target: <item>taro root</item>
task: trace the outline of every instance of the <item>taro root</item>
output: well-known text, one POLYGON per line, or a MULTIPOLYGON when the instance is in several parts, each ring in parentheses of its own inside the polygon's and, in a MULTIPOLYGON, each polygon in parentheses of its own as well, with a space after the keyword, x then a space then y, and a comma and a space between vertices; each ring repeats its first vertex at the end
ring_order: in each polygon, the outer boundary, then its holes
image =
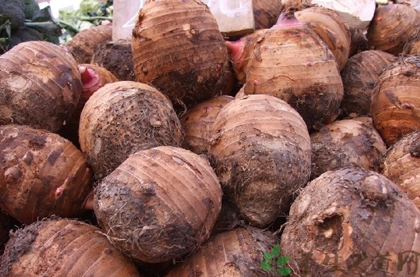
POLYGON ((21 43, 6 53, 0 56, 0 124, 3 125, 11 123, 30 126, 55 132, 67 121, 75 110, 81 93, 82 87, 80 75, 77 69, 77 64, 73 57, 62 48, 52 43, 44 41, 30 41, 21 43))
POLYGON ((131 155, 118 167, 97 185, 94 195, 94 210, 99 224, 105 231, 109 240, 121 251, 128 256, 139 261, 149 263, 159 263, 169 261, 198 249, 203 242, 208 239, 220 212, 222 197, 222 191, 216 175, 210 165, 207 159, 188 150, 169 146, 161 146, 155 148, 139 151, 131 155))
POLYGON ((211 99, 202 102, 189 109, 186 114, 182 116, 180 120, 184 130, 185 136, 185 142, 190 150, 197 154, 206 153, 209 147, 209 143, 212 125, 220 110, 228 103, 234 99, 233 97, 225 95, 217 96, 211 99))
POLYGON ((384 158, 382 174, 391 180, 407 193, 408 197, 413 201, 416 206, 420 209, 420 132, 416 131, 402 137, 398 142, 388 149, 384 158))
POLYGON ((161 1, 146 1, 140 11, 133 30, 132 41, 133 64, 137 81, 152 85, 169 97, 176 109, 188 107, 220 94, 226 83, 226 74, 229 70, 229 60, 224 38, 219 29, 216 20, 205 3, 199 0, 184 1, 180 0, 163 0, 161 1))
POLYGON ((224 106, 213 123, 209 152, 212 163, 218 176, 225 194, 238 209, 242 217, 252 225, 259 227, 267 227, 278 217, 285 214, 288 210, 295 193, 308 181, 310 175, 311 159, 310 137, 306 126, 302 118, 292 107, 282 100, 273 96, 260 94, 262 95, 249 95, 232 101, 224 106))
POLYGON ((375 83, 383 69, 389 64, 397 58, 393 55, 380 50, 365 50, 349 58, 344 68, 341 72, 344 88, 344 96, 341 104, 341 108, 346 116, 370 116, 370 106, 372 93, 375 83))
POLYGON ((404 135, 420 129, 420 96, 419 92, 420 86, 420 56, 416 55, 412 55, 405 57, 401 57, 387 66, 378 78, 372 93, 371 106, 371 114, 374 125, 388 146, 390 146, 396 142, 404 135))
POLYGON ((33 223, 12 233, 11 238, 6 245, 5 253, 0 259, 0 276, 4 277, 21 276, 37 277, 44 276, 52 277, 73 276, 84 276, 107 277, 112 276, 139 277, 141 276, 132 262, 125 257, 114 247, 113 247, 99 228, 80 221, 67 219, 62 219, 54 217, 33 223))
POLYGON ((81 114, 79 128, 79 139, 81 150, 86 156, 88 164, 92 167, 96 180, 101 179, 111 172, 131 154, 138 151, 164 145, 180 146, 183 142, 182 126, 168 98, 159 91, 149 85, 132 81, 120 81, 105 85, 95 92, 86 103, 81 114))
POLYGON ((82 32, 77 33, 67 45, 70 51, 74 57, 78 64, 86 64, 91 63, 92 57, 98 46, 104 43, 112 40, 112 26, 108 25, 99 25, 80 31, 82 32))
POLYGON ((352 165, 356 165, 367 169, 379 172, 382 161, 382 156, 386 150, 386 146, 380 135, 372 125, 365 124, 361 121, 353 119, 342 119, 324 126, 317 132, 311 134, 312 162, 311 179, 315 178, 327 171, 336 169, 352 165))
POLYGON ((77 146, 79 145, 78 140, 78 133, 80 117, 82 111, 85 104, 92 94, 102 87, 108 83, 116 82, 119 80, 111 72, 104 68, 100 66, 93 64, 79 64, 78 69, 81 75, 83 87, 76 109, 71 118, 66 123, 60 131, 60 134, 65 137, 71 141, 77 146))
POLYGON ((211 237, 199 250, 191 255, 185 260, 176 265, 165 277, 194 276, 272 276, 273 272, 264 271, 260 264, 264 259, 264 252, 271 253, 273 248, 278 244, 278 238, 271 233, 257 228, 249 227, 244 228, 239 228, 229 231, 220 233, 211 237))
POLYGON ((346 22, 342 19, 338 13, 330 9, 322 7, 310 7, 295 13, 296 18, 301 22, 306 23, 313 31, 317 33, 320 37, 328 46, 336 59, 339 70, 343 69, 346 63, 350 53, 351 37, 350 29, 346 22))
POLYGON ((255 30, 261 29, 265 29, 270 28, 276 23, 281 12, 282 6, 282 0, 252 0, 252 3, 254 16, 255 30))
POLYGON ((64 217, 76 217, 82 215, 85 210, 85 201, 92 190, 91 181, 92 174, 81 151, 69 141, 56 134, 46 130, 36 129, 26 126, 9 124, 0 126, 0 157, 2 164, 0 168, 0 208, 13 217, 23 223, 28 224, 53 214, 64 217))
MULTIPOLYGON (((420 28, 418 28, 418 30, 412 34, 409 38, 407 42, 404 46, 403 50, 403 54, 414 55, 420 55, 420 28)), ((418 12, 419 14, 419 19, 420 17, 420 12, 418 12)))
POLYGON ((260 30, 256 39, 256 34, 251 34, 251 40, 246 36, 235 42, 226 42, 230 50, 234 68, 245 76, 244 90, 245 94, 266 94, 275 96, 285 101, 298 111, 303 118, 309 130, 319 129, 322 125, 330 122, 338 116, 340 103, 343 96, 343 86, 339 70, 334 56, 328 46, 317 34, 304 24, 298 21, 293 14, 282 13, 277 24, 268 30, 260 30))
POLYGON ((92 57, 91 63, 96 64, 100 66, 105 68, 112 73, 121 81, 136 81, 133 66, 133 58, 130 40, 117 40, 115 41, 109 41, 102 44, 97 47, 92 57))
POLYGON ((352 276, 409 276, 413 274, 413 261, 420 252, 420 242, 418 238, 420 219, 420 212, 404 192, 391 181, 379 173, 360 168, 345 168, 332 171, 328 171, 310 182, 300 193, 291 207, 287 224, 282 234, 280 246, 283 254, 291 257, 288 265, 293 271, 290 276, 311 276, 315 277, 352 276))
POLYGON ((351 38, 350 50, 349 54, 349 58, 356 54, 361 52, 364 51, 369 50, 369 46, 368 41, 365 34, 362 30, 355 28, 350 28, 351 38))
POLYGON ((377 50, 381 50, 392 54, 397 55, 401 53, 405 44, 410 36, 419 28, 420 21, 418 16, 416 10, 408 5, 400 4, 393 4, 389 5, 381 5, 376 8, 375 14, 367 30, 367 38, 370 46, 377 50))

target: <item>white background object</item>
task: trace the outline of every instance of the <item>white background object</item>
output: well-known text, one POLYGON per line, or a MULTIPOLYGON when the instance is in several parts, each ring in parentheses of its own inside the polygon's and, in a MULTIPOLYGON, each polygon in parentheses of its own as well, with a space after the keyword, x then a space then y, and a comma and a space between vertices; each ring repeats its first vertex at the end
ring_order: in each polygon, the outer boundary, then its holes
POLYGON ((347 22, 350 27, 357 28, 363 30, 367 28, 374 15, 376 7, 376 0, 312 0, 311 3, 316 4, 320 6, 334 10, 347 22))

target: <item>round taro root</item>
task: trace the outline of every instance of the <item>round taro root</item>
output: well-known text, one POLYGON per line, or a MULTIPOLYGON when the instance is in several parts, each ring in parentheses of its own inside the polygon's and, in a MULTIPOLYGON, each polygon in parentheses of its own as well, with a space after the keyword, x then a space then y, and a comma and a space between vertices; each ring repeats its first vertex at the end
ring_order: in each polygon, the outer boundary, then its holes
POLYGON ((332 277, 337 276, 410 276, 413 271, 413 263, 408 260, 415 258, 420 252, 420 241, 418 237, 420 225, 420 212, 404 192, 391 181, 379 173, 360 168, 345 168, 333 171, 328 171, 312 181, 303 189, 291 207, 287 224, 282 234, 280 247, 283 255, 291 256, 288 265, 293 271, 292 276, 332 277))
POLYGON ((301 22, 306 23, 309 28, 319 35, 322 40, 326 43, 336 59, 339 70, 342 70, 348 59, 350 53, 351 37, 350 27, 347 24, 338 13, 333 10, 323 7, 312 6, 314 7, 309 7, 295 13, 296 18, 301 22))
POLYGON ((382 174, 391 180, 406 192, 409 198, 413 201, 416 206, 420 209, 420 131, 415 131, 403 137, 389 149, 386 153, 384 161, 382 174))
POLYGON ((116 76, 119 80, 124 81, 136 81, 133 66, 133 58, 130 40, 117 40, 115 41, 109 41, 102 44, 97 47, 92 57, 91 63, 96 64, 105 68, 116 76))
POLYGON ((367 50, 356 54, 349 58, 344 68, 341 72, 344 88, 344 96, 341 104, 341 108, 346 115, 350 115, 365 116, 370 115, 370 107, 372 92, 376 81, 384 68, 397 58, 393 55, 380 50, 367 50))
POLYGON ((74 57, 78 64, 87 64, 91 63, 92 57, 99 45, 107 42, 112 40, 112 26, 108 25, 99 25, 80 31, 82 32, 77 33, 67 45, 70 51, 74 57))
POLYGON ((83 155, 71 142, 54 133, 48 131, 20 125, 5 125, 0 127, 0 159, 2 163, 0 170, 0 208, 13 217, 23 223, 28 224, 42 218, 53 214, 64 217, 76 217, 82 214, 85 209, 84 205, 88 195, 92 190, 91 182, 92 172, 89 168, 83 155))
POLYGON ((336 169, 351 165, 357 165, 375 171, 379 171, 382 163, 382 156, 385 152, 387 148, 379 133, 372 126, 355 119, 343 119, 326 125, 317 132, 310 135, 311 139, 312 155, 312 162, 311 179, 315 178, 327 171, 336 169))
POLYGON ((407 134, 420 129, 420 96, 419 92, 420 86, 420 56, 416 55, 410 55, 405 57, 401 57, 387 66, 379 76, 372 93, 371 106, 371 114, 374 126, 378 131, 388 146, 392 145, 396 142, 403 136, 407 134))
POLYGON ((278 238, 271 233, 257 228, 248 227, 244 228, 239 228, 212 236, 201 248, 190 256, 184 261, 175 266, 165 277, 194 276, 270 276, 274 273, 265 271, 261 267, 260 262, 264 261, 264 252, 272 252, 272 250, 278 243, 278 238))
POLYGON ((16 231, 11 234, 11 238, 6 245, 5 253, 0 259, 0 276, 4 277, 21 276, 35 277, 42 276, 54 277, 71 276, 84 276, 107 277, 113 276, 136 277, 141 277, 134 264, 121 254, 118 250, 113 247, 98 227, 74 220, 55 218, 50 218, 41 221, 35 222, 16 231))
POLYGON ((208 239, 221 210, 222 191, 217 178, 207 159, 185 149, 168 146, 161 146, 155 148, 139 151, 131 155, 118 167, 97 185, 94 195, 94 210, 99 224, 105 231, 109 240, 121 251, 128 256, 145 263, 158 263, 168 261, 188 253, 198 248, 204 241, 208 239))
POLYGON ((184 129, 185 135, 185 141, 189 149, 195 153, 199 154, 207 152, 209 145, 209 138, 211 130, 212 125, 220 110, 228 103, 234 99, 232 96, 223 95, 221 96, 217 96, 211 99, 202 102, 196 105, 189 109, 185 115, 181 117, 181 123, 184 129))
POLYGON ((81 114, 79 128, 79 139, 81 150, 86 156, 87 161, 94 171, 95 179, 102 179, 119 165, 131 154, 138 151, 164 145, 181 146, 183 141, 182 127, 169 99, 156 89, 148 85, 131 81, 120 81, 105 85, 95 92, 86 103, 81 114))
POLYGON ((305 24, 298 21, 294 16, 281 14, 278 23, 268 30, 259 30, 250 35, 245 36, 235 42, 226 42, 231 54, 234 69, 240 81, 244 80, 244 93, 248 95, 255 94, 264 94, 276 96, 289 104, 299 112, 310 130, 317 130, 325 124, 330 122, 338 116, 340 103, 343 97, 343 86, 342 81, 335 57, 324 41, 305 24))
POLYGON ((209 153, 213 165, 226 195, 238 209, 242 216, 252 225, 259 227, 265 227, 271 224, 275 219, 288 211, 294 195, 309 180, 311 163, 311 150, 309 133, 303 119, 292 107, 282 100, 272 96, 260 94, 261 95, 250 95, 231 101, 220 111, 213 124, 209 153))
POLYGON ((138 81, 152 85, 168 96, 176 108, 190 107, 214 96, 220 95, 225 85, 229 66, 229 60, 224 38, 219 29, 217 23, 208 6, 200 0, 162 0, 160 1, 146 1, 140 11, 132 33, 132 47, 134 71, 138 81))
POLYGON ((376 9, 375 14, 367 30, 366 36, 370 46, 377 50, 381 50, 396 55, 402 53, 404 46, 407 42, 412 34, 417 31, 420 26, 420 18, 414 8, 408 5, 402 4, 393 4, 389 5, 379 5, 376 9))
POLYGON ((282 0, 252 0, 252 4, 254 17, 255 27, 256 30, 261 29, 265 29, 270 28, 276 23, 279 16, 281 12, 282 6, 282 0))
POLYGON ((4 54, 0 56, 0 124, 2 125, 11 123, 31 126, 35 128, 46 129, 54 132, 58 131, 61 127, 69 118, 75 110, 81 93, 82 87, 80 75, 77 69, 77 64, 73 57, 62 48, 55 44, 44 41, 27 41, 19 44, 4 54))

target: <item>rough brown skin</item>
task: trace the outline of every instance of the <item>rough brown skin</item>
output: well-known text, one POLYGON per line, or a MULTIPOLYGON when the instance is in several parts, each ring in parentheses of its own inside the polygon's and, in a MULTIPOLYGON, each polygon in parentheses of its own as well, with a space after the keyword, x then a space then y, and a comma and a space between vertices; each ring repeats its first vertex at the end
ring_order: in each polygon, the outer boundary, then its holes
POLYGON ((366 36, 370 46, 374 47, 374 49, 381 50, 396 55, 402 53, 404 45, 412 34, 420 27, 420 20, 415 9, 408 5, 402 4, 392 4, 390 5, 379 5, 376 9, 374 16, 367 30, 366 36))
POLYGON ((65 217, 76 217, 84 213, 84 203, 89 193, 92 189, 91 183, 92 172, 89 168, 83 155, 71 142, 54 133, 44 130, 34 129, 27 126, 11 125, 0 126, 0 159, 2 163, 0 170, 0 208, 16 219, 23 223, 28 224, 42 218, 53 214, 65 217))
POLYGON ((153 263, 159 263, 173 260, 198 248, 209 236, 221 209, 222 191, 216 176, 207 159, 182 148, 167 146, 162 146, 137 152, 131 155, 119 166, 99 183, 95 190, 95 199, 94 211, 100 225, 105 231, 110 241, 121 251, 126 255, 142 262, 153 263))
POLYGON ((131 154, 138 151, 164 145, 181 146, 183 142, 183 132, 181 124, 168 98, 156 89, 148 85, 131 81, 120 81, 105 85, 93 94, 86 103, 81 113, 79 129, 79 140, 81 149, 93 170, 96 180, 100 180, 115 169, 119 165, 131 154))
POLYGON ((75 111, 72 116, 61 129, 60 134, 71 141, 77 146, 79 146, 78 137, 79 139, 78 133, 80 117, 82 111, 85 104, 92 94, 102 87, 108 83, 116 82, 119 80, 111 72, 104 68, 100 66, 93 64, 79 64, 78 69, 81 75, 83 87, 80 98, 75 111))
POLYGON ((403 263, 404 259, 408 257, 406 251, 420 252, 420 241, 418 237, 420 230, 420 212, 408 198, 406 194, 387 178, 378 173, 359 168, 345 168, 334 171, 330 171, 313 180, 305 187, 292 205, 287 223, 281 238, 281 245, 282 254, 292 257, 288 265, 293 271, 292 276, 312 276, 316 277, 355 276, 386 276, 411 276, 413 268, 413 263, 403 263), (381 262, 381 254, 385 265, 381 270, 378 266, 381 262), (389 273, 385 275, 385 269, 389 273))
POLYGON ((220 111, 213 124, 209 155, 222 186, 225 194, 238 209, 242 217, 252 225, 259 227, 268 227, 277 217, 286 214, 296 191, 306 184, 310 174, 311 154, 309 133, 303 119, 290 105, 275 97, 268 95, 249 95, 242 98, 231 101, 220 111))
POLYGON ((196 252, 191 255, 184 261, 176 265, 165 277, 194 276, 210 277, 211 276, 227 276, 231 277, 242 276, 273 276, 273 272, 265 271, 261 268, 260 262, 264 260, 263 252, 271 252, 271 250, 278 242, 278 238, 271 233, 257 228, 245 227, 223 232, 213 236, 196 252))
POLYGON ((390 146, 397 142, 401 137, 409 133, 420 129, 420 99, 419 95, 420 79, 420 56, 414 55, 403 56, 387 66, 378 78, 372 93, 371 106, 371 114, 374 126, 378 131, 388 146, 390 146))
POLYGON ((67 219, 62 219, 54 217, 33 223, 12 233, 11 237, 6 246, 5 253, 0 259, 0 275, 4 277, 21 276, 35 277, 46 276, 51 277, 74 276, 90 276, 107 277, 114 276, 141 277, 134 264, 121 254, 118 250, 113 247, 99 228, 79 221, 67 219))
POLYGON ((109 41, 98 46, 92 57, 91 63, 96 64, 100 66, 105 68, 116 76, 119 80, 124 81, 136 81, 133 66, 133 58, 130 40, 118 40, 116 41, 109 41))
POLYGON ((253 8, 255 27, 256 30, 261 29, 267 29, 272 27, 277 21, 282 9, 282 0, 253 0, 252 2, 253 8))
POLYGON ((353 119, 342 119, 324 126, 317 132, 311 134, 312 160, 311 179, 315 178, 327 171, 336 169, 352 165, 356 165, 367 169, 379 172, 382 161, 382 156, 385 152, 387 147, 379 134, 372 125, 368 125, 357 120, 353 119))
POLYGON ((108 25, 100 25, 98 26, 94 26, 77 33, 67 45, 70 51, 76 60, 80 64, 88 64, 92 62, 92 57, 99 45, 107 42, 112 40, 112 26, 108 25))
MULTIPOLYGON (((420 27, 418 30, 413 33, 412 34, 404 46, 402 54, 414 55, 420 55, 420 27)), ((419 15, 418 15, 420 19, 420 12, 418 12, 419 15)))
POLYGON ((349 58, 344 68, 341 72, 341 76, 343 81, 344 91, 344 96, 341 104, 341 108, 345 115, 349 116, 351 114, 354 116, 370 116, 370 107, 372 92, 376 81, 384 68, 397 58, 393 55, 380 50, 365 50, 349 58))
POLYGON ((175 106, 187 108, 212 97, 221 94, 226 82, 226 74, 229 70, 229 59, 224 39, 218 27, 216 20, 205 3, 199 0, 184 1, 180 0, 163 0, 161 1, 147 1, 140 11, 135 25, 133 29, 132 44, 134 72, 138 81, 153 85, 169 97, 175 106))
POLYGON ((367 39, 366 36, 363 31, 357 28, 354 28, 350 27, 351 39, 350 49, 349 54, 349 58, 356 54, 369 49, 369 44, 367 39))
MULTIPOLYGON (((334 56, 327 46, 316 33, 296 20, 286 18, 277 24, 270 29, 263 32, 254 45, 253 50, 241 55, 237 55, 247 61, 243 69, 246 81, 244 85, 244 94, 266 94, 275 96, 285 101, 298 111, 303 118, 309 130, 316 130, 337 117, 339 112, 339 106, 343 96, 343 86, 340 74, 334 56)), ((233 56, 234 66, 238 64, 233 56)))
POLYGON ((390 147, 386 153, 383 164, 383 169, 382 174, 391 180, 407 193, 408 197, 412 200, 416 207, 420 209, 420 131, 415 131, 403 137, 391 147, 390 147))
POLYGON ((295 12, 296 18, 301 22, 306 23, 308 27, 318 34, 323 41, 327 44, 336 59, 338 67, 340 71, 344 68, 350 53, 351 37, 350 29, 346 22, 333 10, 322 7, 311 7, 295 12))
POLYGON ((35 128, 47 129, 53 132, 58 131, 65 122, 72 114, 76 108, 82 89, 82 85, 76 62, 72 56, 67 53, 64 49, 54 44, 44 41, 30 41, 21 43, 6 53, 0 56, 0 125, 11 124, 29 125, 35 128))
POLYGON ((204 101, 194 106, 185 113, 180 119, 185 135, 185 141, 188 148, 196 154, 207 153, 209 147, 209 143, 212 125, 220 110, 228 103, 234 99, 232 96, 222 95, 204 101))

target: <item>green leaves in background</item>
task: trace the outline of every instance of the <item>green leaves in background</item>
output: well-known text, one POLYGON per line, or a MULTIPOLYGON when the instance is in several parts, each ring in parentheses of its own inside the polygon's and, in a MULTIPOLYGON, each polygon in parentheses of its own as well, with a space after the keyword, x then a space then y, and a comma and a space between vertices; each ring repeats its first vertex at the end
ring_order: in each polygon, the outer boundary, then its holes
POLYGON ((289 256, 280 256, 273 264, 273 259, 279 256, 281 252, 280 247, 279 245, 275 245, 272 249, 271 252, 265 252, 264 250, 263 256, 265 261, 264 262, 260 262, 261 268, 266 271, 273 271, 273 276, 275 276, 275 272, 277 271, 281 276, 285 276, 289 275, 292 271, 291 269, 285 266, 288 262, 289 262, 290 258, 289 256), (276 265, 282 266, 276 270, 276 265))

